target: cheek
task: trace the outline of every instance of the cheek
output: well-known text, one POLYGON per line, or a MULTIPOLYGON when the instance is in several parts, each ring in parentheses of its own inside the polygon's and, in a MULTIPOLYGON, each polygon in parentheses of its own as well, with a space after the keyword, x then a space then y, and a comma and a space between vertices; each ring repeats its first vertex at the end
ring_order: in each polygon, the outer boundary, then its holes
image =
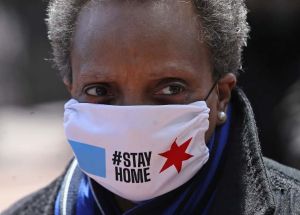
POLYGON ((209 127, 205 135, 205 140, 207 144, 213 134, 217 124, 217 100, 216 98, 212 98, 208 100, 207 104, 210 109, 209 120, 209 127))
POLYGON ((76 84, 76 83, 73 82, 72 86, 72 90, 70 92, 71 96, 76 99, 78 100, 80 95, 78 88, 76 84))

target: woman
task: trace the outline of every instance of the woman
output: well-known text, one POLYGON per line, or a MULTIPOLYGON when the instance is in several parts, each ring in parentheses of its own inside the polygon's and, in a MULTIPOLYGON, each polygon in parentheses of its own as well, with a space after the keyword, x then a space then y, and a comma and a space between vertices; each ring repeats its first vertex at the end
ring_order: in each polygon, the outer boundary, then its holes
POLYGON ((50 3, 48 20, 49 34, 54 53, 55 63, 72 98, 65 106, 65 133, 76 157, 68 167, 65 173, 46 188, 26 198, 11 208, 6 214, 275 214, 299 214, 300 189, 299 172, 262 157, 252 111, 248 101, 242 91, 236 88, 236 77, 241 66, 241 52, 246 43, 248 28, 246 21, 246 9, 242 0, 223 1, 217 0, 182 1, 178 0, 130 1, 108 0, 104 1, 54 0, 50 3))

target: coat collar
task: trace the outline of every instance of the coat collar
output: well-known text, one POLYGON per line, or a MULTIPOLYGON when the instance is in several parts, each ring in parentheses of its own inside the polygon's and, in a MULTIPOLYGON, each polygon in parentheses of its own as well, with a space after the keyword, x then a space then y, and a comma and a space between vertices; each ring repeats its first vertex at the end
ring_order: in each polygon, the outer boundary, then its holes
POLYGON ((225 162, 224 167, 220 175, 220 180, 217 189, 214 201, 211 208, 210 214, 273 214, 275 208, 274 199, 272 194, 271 187, 264 165, 259 142, 257 130, 252 109, 248 100, 240 88, 233 91, 232 103, 233 105, 232 124, 228 147, 225 153, 225 162))

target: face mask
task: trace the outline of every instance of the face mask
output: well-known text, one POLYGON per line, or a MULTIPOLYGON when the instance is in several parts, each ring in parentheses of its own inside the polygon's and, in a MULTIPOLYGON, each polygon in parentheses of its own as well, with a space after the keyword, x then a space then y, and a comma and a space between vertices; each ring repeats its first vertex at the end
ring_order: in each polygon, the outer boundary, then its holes
POLYGON ((96 104, 80 103, 73 99, 65 105, 64 125, 66 135, 81 169, 90 177, 102 186, 114 193, 126 199, 133 201, 141 201, 150 199, 164 194, 179 187, 193 177, 208 160, 209 152, 205 142, 205 134, 209 125, 209 109, 204 101, 200 101, 187 105, 116 106, 96 104))

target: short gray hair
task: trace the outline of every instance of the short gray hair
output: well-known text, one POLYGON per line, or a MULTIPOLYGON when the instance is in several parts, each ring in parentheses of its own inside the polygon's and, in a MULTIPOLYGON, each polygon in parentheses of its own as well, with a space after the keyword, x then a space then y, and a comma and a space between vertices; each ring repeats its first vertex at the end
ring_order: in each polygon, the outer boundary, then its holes
MULTIPOLYGON (((247 16, 247 11, 244 0, 192 0, 198 11, 202 28, 202 33, 204 40, 209 47, 213 55, 214 72, 214 76, 220 76, 230 72, 237 75, 239 70, 242 69, 242 50, 247 44, 247 40, 249 31, 249 27, 246 20, 247 16)), ((70 62, 71 43, 74 32, 77 17, 82 7, 91 0, 51 0, 48 7, 48 17, 46 20, 48 27, 48 36, 52 46, 53 52, 53 58, 54 64, 60 72, 61 77, 71 82, 72 78, 72 72, 70 62)))

